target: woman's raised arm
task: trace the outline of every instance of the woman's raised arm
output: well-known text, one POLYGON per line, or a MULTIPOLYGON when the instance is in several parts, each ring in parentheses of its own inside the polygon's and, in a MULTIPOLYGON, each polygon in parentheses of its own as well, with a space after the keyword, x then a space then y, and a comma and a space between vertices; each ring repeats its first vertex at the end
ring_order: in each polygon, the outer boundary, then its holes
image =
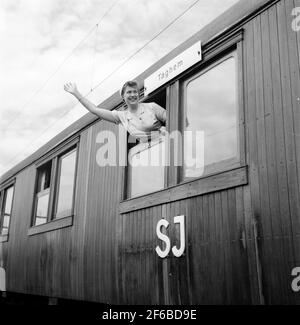
POLYGON ((111 122, 116 123, 120 122, 116 120, 116 119, 112 112, 109 110, 97 107, 96 105, 91 102, 86 98, 84 98, 78 90, 76 84, 74 83, 69 82, 64 85, 64 89, 65 91, 70 93, 77 98, 80 103, 88 110, 92 113, 98 116, 102 119, 111 122))

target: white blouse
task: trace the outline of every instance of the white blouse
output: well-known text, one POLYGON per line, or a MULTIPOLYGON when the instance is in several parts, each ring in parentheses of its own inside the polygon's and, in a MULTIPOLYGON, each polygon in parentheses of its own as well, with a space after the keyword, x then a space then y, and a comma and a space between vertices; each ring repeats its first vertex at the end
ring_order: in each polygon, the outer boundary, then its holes
POLYGON ((121 123, 124 127, 132 136, 141 140, 149 140, 152 135, 153 138, 153 134, 150 132, 159 131, 158 134, 163 131, 164 129, 163 125, 166 121, 166 110, 157 104, 153 102, 151 103, 139 103, 140 113, 138 116, 131 114, 128 110, 122 111, 112 111, 113 115, 115 119, 115 123, 117 124, 121 123))

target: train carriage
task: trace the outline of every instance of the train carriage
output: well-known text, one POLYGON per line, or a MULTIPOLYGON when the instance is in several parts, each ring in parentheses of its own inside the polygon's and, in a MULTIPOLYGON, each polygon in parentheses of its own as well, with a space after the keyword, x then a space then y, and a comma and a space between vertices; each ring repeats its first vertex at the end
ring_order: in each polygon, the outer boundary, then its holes
MULTIPOLYGON (((137 77, 143 102, 157 102, 167 110, 166 130, 171 139, 167 146, 144 144, 143 150, 126 140, 126 135, 117 125, 103 121, 89 113, 71 125, 30 156, 1 176, 0 183, 1 214, 0 257, 0 291, 32 296, 114 304, 296 304, 300 303, 299 283, 297 269, 300 265, 300 112, 299 108, 300 86, 300 37, 297 24, 298 0, 242 0, 137 77), (147 153, 155 152, 158 148, 166 148, 167 164, 161 167, 139 169, 126 163, 127 159, 139 160, 147 153), (193 134, 200 129, 198 146, 189 141, 187 130, 193 134), (117 151, 103 154, 109 141, 115 143, 117 151), (187 162, 200 146, 199 154, 195 156, 196 166, 187 162), (185 135, 179 140, 172 135, 180 133, 185 135)), ((118 92, 99 105, 113 111, 125 109, 118 92)))

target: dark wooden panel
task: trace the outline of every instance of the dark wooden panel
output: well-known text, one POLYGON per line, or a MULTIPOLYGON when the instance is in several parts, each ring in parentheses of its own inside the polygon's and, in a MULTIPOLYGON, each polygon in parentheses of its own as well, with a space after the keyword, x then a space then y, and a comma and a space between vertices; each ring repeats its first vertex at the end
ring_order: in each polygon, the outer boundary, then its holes
POLYGON ((119 270, 120 268, 119 278, 122 302, 128 304, 156 304, 163 303, 163 298, 159 279, 162 275, 160 271, 162 260, 156 255, 155 248, 158 243, 156 239, 155 231, 157 222, 160 218, 162 214, 161 207, 153 207, 148 210, 136 211, 129 214, 122 215, 122 229, 122 236, 119 243, 119 253, 121 256, 119 270))
POLYGON ((191 219, 190 224, 193 228, 189 230, 189 253, 192 258, 190 261, 190 271, 192 299, 193 303, 205 303, 222 304, 239 303, 250 303, 251 297, 249 293, 250 289, 247 256, 246 251, 241 242, 243 225, 243 202, 238 201, 243 195, 241 187, 238 194, 234 189, 193 199, 189 203, 190 207, 189 210, 191 214, 186 217, 191 219), (195 200, 193 204, 191 202, 195 200))
MULTIPOLYGON (((174 257, 171 251, 168 260, 167 258, 168 268, 169 297, 169 301, 173 304, 179 305, 182 304, 189 304, 190 300, 189 279, 188 264, 189 256, 187 251, 182 257, 178 258, 174 257)), ((167 212, 167 219, 170 223, 169 230, 169 234, 171 241, 171 247, 175 246, 173 245, 179 246, 179 239, 176 230, 176 228, 173 223, 173 217, 180 215, 185 215, 186 217, 185 223, 187 228, 189 224, 189 219, 186 212, 187 202, 185 201, 178 201, 169 205, 167 212)), ((188 236, 188 232, 186 230, 186 236, 188 236)))
MULTIPOLYGON (((287 155, 288 176, 289 184, 289 194, 291 214, 292 228, 293 234, 298 235, 300 234, 300 112, 299 108, 300 98, 300 73, 299 56, 297 40, 297 34, 300 32, 295 32, 291 29, 292 21, 294 18, 291 13, 296 4, 300 5, 300 2, 286 1, 285 3, 286 11, 285 9, 286 20, 287 42, 289 70, 286 72, 290 79, 290 90, 288 93, 290 107, 287 115, 286 128, 288 135, 288 140, 291 144, 291 148, 287 155)), ((298 255, 298 261, 300 256, 298 255)))
POLYGON ((244 190, 243 199, 244 209, 243 214, 244 212, 245 235, 245 239, 242 234, 243 245, 246 244, 246 249, 248 257, 249 281, 250 281, 251 299, 252 303, 256 305, 265 303, 264 302, 262 283, 262 278, 260 261, 257 255, 255 238, 253 228, 254 221, 253 218, 253 214, 251 198, 250 187, 244 187, 243 190, 244 190))
POLYGON ((270 36, 272 32, 270 26, 270 21, 269 19, 270 11, 262 14, 261 21, 262 58, 264 99, 264 116, 265 132, 266 136, 265 140, 266 144, 265 149, 266 159, 264 167, 265 175, 264 181, 266 182, 266 176, 268 184, 263 188, 268 191, 264 196, 264 202, 268 208, 267 212, 271 222, 270 229, 273 235, 278 235, 281 233, 280 218, 276 217, 280 208, 279 205, 279 192, 277 174, 277 165, 276 152, 277 148, 276 139, 276 130, 274 126, 274 95, 273 82, 274 66, 272 67, 272 59, 271 55, 272 53, 270 36))
POLYGON ((7 290, 13 290, 19 292, 26 292, 26 274, 27 270, 26 263, 26 257, 29 248, 28 243, 27 230, 30 224, 31 212, 31 204, 33 201, 34 184, 33 179, 35 174, 35 170, 33 167, 28 169, 18 177, 17 177, 15 185, 14 200, 12 210, 11 220, 9 232, 9 240, 5 247, 8 256, 5 267, 7 274, 7 290))
MULTIPOLYGON (((293 103, 294 121, 295 121, 294 128, 295 134, 296 156, 297 162, 298 184, 298 194, 300 191, 300 123, 297 123, 297 121, 300 121, 300 112, 299 108, 300 96, 299 94, 293 93, 293 103), (295 100, 297 100, 296 104, 295 100)), ((298 53, 296 61, 292 60, 293 73, 292 74, 292 83, 296 92, 299 91, 299 80, 300 58, 300 33, 299 31, 292 36, 296 36, 297 46, 297 53, 298 53)), ((300 7, 300 1, 298 0, 294 0, 294 7, 300 7)), ((297 234, 299 234, 299 231, 297 231, 297 234)), ((300 256, 299 259, 300 261, 300 256)))
MULTIPOLYGON (((256 124, 255 128, 250 128, 252 132, 256 132, 257 140, 257 148, 253 148, 257 151, 256 171, 259 175, 258 180, 260 203, 260 216, 256 215, 260 220, 261 225, 260 232, 260 236, 270 236, 272 232, 271 222, 270 218, 269 189, 267 169, 267 157, 265 129, 266 129, 265 123, 266 119, 265 110, 265 99, 264 95, 265 91, 263 85, 264 76, 263 71, 262 45, 263 47, 262 39, 261 18, 260 16, 253 20, 254 36, 254 55, 253 60, 254 60, 255 88, 255 95, 256 101, 255 110, 256 124)), ((250 123, 255 121, 254 119, 250 123)))
MULTIPOLYGON (((240 188, 209 194, 141 210, 122 215, 123 235, 119 247, 122 258, 120 262, 123 303, 158 303, 163 302, 171 304, 208 304, 251 303, 250 287, 252 280, 249 275, 249 265, 247 249, 243 243, 245 229, 244 206, 244 192, 242 186, 240 188), (170 254, 169 258, 161 259, 154 250, 157 244, 161 245, 155 234, 156 223, 163 217, 169 221, 168 234, 171 240, 171 246, 179 244, 177 231, 172 223, 175 216, 184 214, 186 218, 186 251, 182 257, 176 258, 170 254), (145 269, 141 263, 141 257, 145 252, 145 243, 150 263, 145 269), (149 279, 144 278, 144 272, 151 272, 152 286, 148 287, 149 279), (141 233, 146 226, 149 234, 146 239, 141 233), (163 296, 158 292, 163 289, 163 296), (145 292, 151 292, 148 296, 145 292), (158 274, 157 270, 162 270, 158 274)), ((250 261, 253 265, 256 261, 250 261)), ((252 270, 256 268, 252 266, 252 270)))
POLYGON ((75 206, 74 207, 75 214, 71 230, 72 234, 72 238, 70 256, 71 269, 70 274, 71 279, 70 296, 83 300, 85 299, 84 284, 84 267, 86 262, 86 250, 85 246, 86 228, 88 214, 87 214, 89 181, 90 165, 91 155, 90 155, 92 143, 92 128, 90 128, 81 134, 79 150, 79 158, 77 176, 78 174, 77 182, 75 206))
POLYGON ((85 298, 89 300, 106 301, 117 301, 116 282, 116 259, 115 255, 116 235, 116 225, 117 205, 119 201, 118 192, 118 188, 121 184, 118 178, 120 174, 118 168, 109 166, 103 167, 99 167, 96 160, 96 154, 101 144, 96 144, 97 133, 103 130, 107 130, 104 132, 112 132, 116 131, 117 126, 107 123, 98 123, 93 128, 91 137, 92 141, 91 145, 89 165, 88 180, 86 198, 86 213, 87 215, 85 227, 84 250, 84 290, 85 298))
MULTIPOLYGON (((292 16, 287 14, 286 5, 292 1, 285 0, 277 4, 278 30, 279 51, 280 59, 280 67, 282 90, 282 108, 284 132, 286 169, 287 189, 288 195, 287 197, 289 205, 289 211, 287 208, 286 215, 286 219, 295 219, 296 209, 296 204, 297 206, 296 199, 299 203, 299 196, 297 182, 297 173, 295 151, 295 142, 294 121, 292 99, 291 93, 294 87, 291 84, 291 76, 289 54, 293 52, 292 49, 296 49, 296 42, 290 43, 290 49, 288 42, 288 34, 295 34, 291 28, 292 20, 292 16)), ((292 227, 292 220, 291 220, 285 225, 292 227)), ((291 229, 286 229, 286 231, 291 233, 291 229)), ((297 92, 299 95, 299 88, 297 92)))
MULTIPOLYGON (((245 61, 247 77, 246 82, 247 145, 247 160, 250 164, 249 173, 251 197, 252 222, 257 235, 254 247, 258 280, 257 285, 260 303, 295 303, 296 297, 291 294, 290 281, 291 262, 295 260, 296 242, 294 234, 297 230, 299 219, 299 199, 298 188, 296 138, 294 128, 295 117, 292 112, 296 102, 297 91, 291 81, 299 82, 299 75, 296 39, 291 28, 291 15, 292 5, 290 1, 281 1, 266 12, 257 17, 245 26, 245 61)), ((249 251, 248 260, 254 260, 253 252, 249 251)), ((250 229, 250 222, 245 229, 250 229)))
POLYGON ((95 157, 98 146, 95 141, 97 132, 102 128, 100 124, 82 134, 79 150, 78 175, 73 225, 67 228, 54 230, 50 232, 41 233, 31 236, 26 235, 30 226, 31 210, 33 199, 35 167, 29 168, 18 175, 16 182, 16 189, 11 222, 11 232, 10 239, 3 247, 4 251, 2 255, 7 257, 4 261, 4 266, 8 273, 8 290, 20 292, 76 299, 116 303, 118 299, 118 293, 116 289, 116 251, 115 247, 116 239, 115 235, 118 197, 114 194, 119 191, 118 168, 98 168, 95 157))

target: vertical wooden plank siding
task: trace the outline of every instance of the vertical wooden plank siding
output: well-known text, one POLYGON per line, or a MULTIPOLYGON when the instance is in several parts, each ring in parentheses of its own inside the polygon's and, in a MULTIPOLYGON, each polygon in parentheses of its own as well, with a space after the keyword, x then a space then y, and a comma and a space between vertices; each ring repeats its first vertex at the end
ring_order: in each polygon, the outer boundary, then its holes
POLYGON ((300 111, 299 107, 300 101, 300 93, 299 54, 297 40, 297 35, 300 32, 293 32, 291 29, 291 21, 294 17, 290 16, 294 7, 300 6, 300 2, 297 0, 295 1, 291 1, 286 3, 287 28, 290 32, 288 34, 289 64, 289 73, 291 85, 290 94, 292 103, 291 108, 292 130, 289 130, 289 136, 293 142, 293 152, 294 156, 290 159, 288 164, 291 166, 291 174, 294 173, 294 177, 289 177, 289 185, 290 201, 292 225, 294 252, 294 260, 290 267, 293 268, 299 264, 300 260, 299 240, 298 239, 300 232, 300 111))
POLYGON ((14 191, 14 202, 12 210, 9 233, 9 241, 3 244, 4 248, 7 252, 7 259, 4 265, 7 275, 7 290, 15 290, 18 292, 26 292, 26 283, 28 283, 29 289, 35 289, 32 285, 32 278, 39 273, 38 260, 34 261, 35 263, 36 269, 32 269, 31 278, 28 282, 28 272, 26 258, 29 254, 28 248, 30 248, 28 245, 27 231, 23 229, 27 229, 30 223, 31 205, 23 203, 28 202, 33 202, 33 190, 34 185, 32 180, 35 176, 35 172, 34 168, 29 168, 19 176, 16 180, 14 191))
MULTIPOLYGON (((297 164, 298 186, 298 193, 300 193, 300 136, 300 110, 299 108, 300 98, 299 94, 293 93, 293 104, 294 122, 295 120, 294 129, 295 135, 296 157, 297 164)), ((296 39, 297 46, 294 50, 296 57, 296 62, 293 58, 291 61, 293 69, 292 78, 292 83, 295 89, 299 91, 299 74, 298 72, 300 68, 300 35, 299 31, 293 35, 296 39)), ((300 0, 293 0, 294 7, 300 7, 300 0)), ((300 227, 297 227, 297 231, 296 234, 299 235, 299 231, 300 227)), ((290 41, 291 46, 295 40, 290 41)), ((298 261, 300 258, 298 254, 298 261)), ((300 214, 298 211, 298 215, 300 214)))
POLYGON ((122 226, 123 228, 119 254, 122 255, 120 270, 122 270, 120 274, 121 280, 122 294, 123 302, 127 304, 154 304, 163 303, 163 299, 160 295, 161 288, 159 284, 159 277, 163 276, 162 273, 157 272, 159 265, 162 261, 156 255, 155 248, 157 244, 155 231, 157 222, 160 218, 161 214, 161 207, 154 207, 147 210, 136 211, 122 216, 123 221, 122 226))
POLYGON ((84 280, 84 268, 86 264, 86 247, 85 243, 86 233, 86 227, 88 215, 87 213, 88 205, 88 196, 90 165, 91 155, 90 155, 92 143, 92 128, 91 128, 81 134, 79 152, 78 172, 77 185, 75 197, 76 197, 74 210, 76 211, 74 218, 72 229, 72 246, 70 254, 70 261, 72 265, 71 272, 71 288, 70 292, 72 297, 83 300, 85 299, 84 280))
POLYGON ((92 143, 90 153, 90 160, 88 177, 87 202, 87 220, 85 228, 85 263, 84 267, 85 299, 104 302, 112 301, 116 302, 118 298, 116 290, 116 261, 115 257, 116 231, 117 206, 119 201, 118 192, 113 184, 120 184, 118 167, 109 166, 101 167, 97 163, 96 158, 97 152, 101 145, 96 143, 97 136, 100 131, 106 130, 106 135, 110 132, 116 132, 116 126, 105 122, 100 122, 92 126, 92 143))
POLYGON ((158 257, 155 251, 156 242, 161 245, 157 240, 150 240, 140 237, 140 242, 135 240, 138 233, 142 231, 146 224, 151 238, 156 239, 155 229, 156 224, 163 214, 160 207, 155 207, 144 210, 123 215, 123 232, 124 236, 120 248, 120 253, 124 255, 122 268, 123 272, 122 280, 123 290, 126 294, 124 302, 129 304, 136 303, 161 303, 161 299, 157 299, 156 293, 160 283, 168 283, 169 298, 162 298, 173 304, 183 304, 216 303, 220 304, 241 303, 250 303, 251 300, 247 256, 245 248, 242 243, 244 227, 243 206, 243 192, 242 187, 239 191, 231 190, 196 198, 178 201, 166 205, 167 219, 170 224, 167 232, 171 240, 171 246, 179 244, 175 229, 172 224, 174 216, 182 214, 186 216, 186 228, 187 244, 184 256, 177 258, 171 255, 165 259, 158 257), (140 264, 140 253, 144 248, 146 239, 149 250, 149 256, 151 260, 146 271, 140 264), (155 265, 167 263, 167 274, 157 272, 155 265), (144 277, 144 270, 149 277, 149 272, 155 272, 150 278, 144 277), (226 222, 230 222, 227 228, 222 227, 226 222), (239 203, 234 203, 238 197, 239 203), (147 285, 151 280, 151 286, 147 285), (151 227, 148 226, 150 220, 151 227))
POLYGON ((264 13, 254 19, 245 26, 245 41, 248 50, 246 56, 248 94, 246 108, 248 118, 247 121, 248 155, 250 167, 250 183, 252 208, 258 227, 258 240, 259 254, 262 264, 262 275, 263 295, 266 299, 264 303, 294 303, 296 298, 290 290, 290 279, 291 265, 295 260, 296 243, 294 234, 297 230, 299 221, 299 178, 297 172, 297 157, 300 153, 295 148, 296 137, 293 123, 297 121, 293 113, 293 108, 296 104, 295 96, 297 96, 296 86, 299 79, 299 69, 294 68, 299 64, 296 37, 291 27, 292 19, 291 15, 292 5, 290 1, 280 1, 264 13))
POLYGON ((171 217, 186 211, 188 220, 187 225, 193 224, 193 232, 188 234, 188 254, 182 259, 168 258, 171 272, 170 294, 174 303, 188 302, 205 303, 209 302, 218 303, 248 302, 250 300, 254 303, 292 303, 296 301, 290 289, 290 278, 291 264, 299 259, 296 246, 299 241, 296 237, 299 230, 299 182, 298 169, 299 149, 296 129, 299 128, 298 102, 299 94, 299 63, 298 36, 292 31, 290 14, 292 7, 291 2, 281 1, 243 26, 245 30, 244 51, 246 130, 246 160, 249 165, 250 177, 249 188, 230 190, 203 196, 198 199, 198 203, 192 205, 199 216, 192 218, 193 212, 188 207, 196 198, 185 200, 185 209, 178 203, 171 204, 171 217), (214 269, 210 261, 214 261, 216 265, 226 263, 220 268, 226 275, 223 286, 221 282, 217 285, 223 287, 221 299, 213 286, 217 283, 209 279, 209 273, 215 278, 220 279, 220 274, 214 274, 214 269), (182 268, 182 260, 189 264, 191 286, 187 292, 180 288, 180 274, 185 274, 185 267, 182 268), (222 248, 223 254, 217 255, 217 246, 206 244, 219 242, 219 238, 231 238, 222 248), (205 281, 210 284, 210 291, 205 292, 205 287, 201 286, 201 274, 206 275, 205 281), (192 237, 197 235, 206 245, 204 251, 192 237), (219 230, 220 212, 224 215, 221 230, 219 230), (198 260, 192 247, 198 247, 198 260), (229 281, 231 275, 240 281, 229 281), (194 264, 199 260, 199 266, 194 264), (233 259, 236 265, 232 267, 233 259), (240 284, 244 286, 241 291, 240 284))
MULTIPOLYGON (((34 165, 17 176, 15 197, 12 214, 9 241, 3 244, 5 260, 4 265, 9 275, 8 280, 8 290, 16 292, 84 300, 117 303, 118 299, 118 294, 116 290, 116 252, 115 248, 116 240, 115 234, 118 198, 115 194, 119 188, 118 167, 105 167, 101 168, 97 166, 96 155, 99 145, 95 143, 96 135, 104 125, 99 123, 81 134, 81 138, 79 150, 78 175, 75 199, 75 213, 72 227, 57 230, 32 236, 27 235, 31 217, 31 205, 33 201, 35 170, 34 165)), ((115 126, 108 126, 114 132, 115 126)))

